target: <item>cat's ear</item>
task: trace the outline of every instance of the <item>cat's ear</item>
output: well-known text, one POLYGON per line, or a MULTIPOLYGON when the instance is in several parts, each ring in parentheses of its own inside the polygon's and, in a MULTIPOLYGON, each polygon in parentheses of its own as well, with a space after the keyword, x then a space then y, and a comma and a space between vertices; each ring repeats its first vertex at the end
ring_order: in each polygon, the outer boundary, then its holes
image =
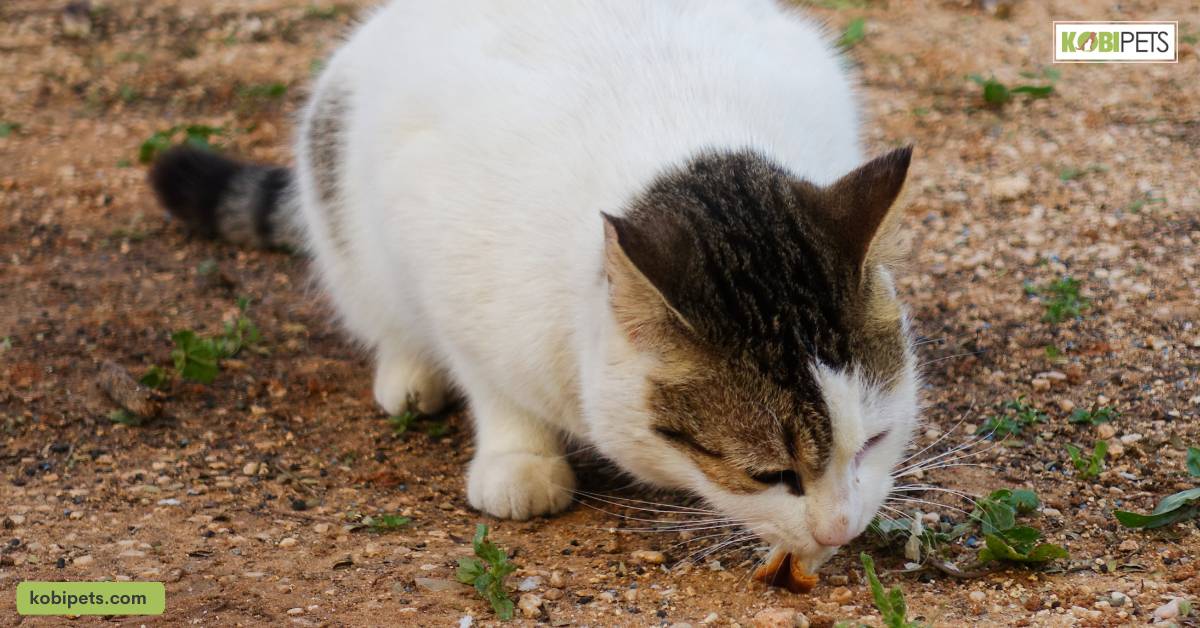
POLYGON ((681 257, 673 257, 664 247, 667 243, 639 230, 625 218, 602 213, 604 228, 604 267, 610 288, 610 303, 618 323, 635 345, 645 349, 662 347, 681 333, 693 332, 692 327, 669 301, 661 287, 677 269, 672 270, 671 265, 680 261, 681 257))
POLYGON ((870 259, 885 263, 895 256, 896 245, 892 217, 892 208, 905 182, 912 155, 912 146, 892 151, 865 164, 844 176, 823 190, 832 230, 849 260, 861 269, 870 259))

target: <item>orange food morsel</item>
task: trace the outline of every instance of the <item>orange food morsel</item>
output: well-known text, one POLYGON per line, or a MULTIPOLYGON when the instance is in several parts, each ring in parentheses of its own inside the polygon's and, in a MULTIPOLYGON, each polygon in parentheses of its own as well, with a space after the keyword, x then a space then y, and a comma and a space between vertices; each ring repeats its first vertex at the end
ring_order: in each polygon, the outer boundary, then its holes
POLYGON ((775 551, 769 556, 767 562, 756 570, 753 575, 753 579, 769 586, 783 588, 793 593, 808 593, 814 588, 819 580, 818 576, 807 574, 799 560, 794 560, 790 552, 775 551))

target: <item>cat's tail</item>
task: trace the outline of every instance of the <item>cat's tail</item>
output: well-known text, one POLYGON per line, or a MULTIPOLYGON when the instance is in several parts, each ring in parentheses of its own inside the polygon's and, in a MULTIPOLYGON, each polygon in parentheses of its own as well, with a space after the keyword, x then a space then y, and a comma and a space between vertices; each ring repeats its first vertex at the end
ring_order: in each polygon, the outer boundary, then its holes
POLYGON ((169 212, 204 237, 217 238, 244 245, 271 248, 299 249, 301 242, 297 221, 299 211, 298 196, 293 188, 293 172, 285 167, 265 166, 238 161, 207 150, 180 145, 164 153, 150 169, 149 180, 161 203, 169 212))

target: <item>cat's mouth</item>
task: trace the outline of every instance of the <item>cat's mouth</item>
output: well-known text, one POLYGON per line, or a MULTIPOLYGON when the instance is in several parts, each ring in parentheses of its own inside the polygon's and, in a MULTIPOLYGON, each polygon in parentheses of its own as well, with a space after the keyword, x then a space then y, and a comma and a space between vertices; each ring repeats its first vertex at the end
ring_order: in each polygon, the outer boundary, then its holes
POLYGON ((815 564, 801 556, 788 551, 781 546, 776 546, 770 551, 763 564, 756 569, 753 574, 754 580, 772 587, 783 588, 793 593, 809 593, 815 587, 819 580, 819 576, 814 573, 816 568, 823 560, 819 561, 815 564))

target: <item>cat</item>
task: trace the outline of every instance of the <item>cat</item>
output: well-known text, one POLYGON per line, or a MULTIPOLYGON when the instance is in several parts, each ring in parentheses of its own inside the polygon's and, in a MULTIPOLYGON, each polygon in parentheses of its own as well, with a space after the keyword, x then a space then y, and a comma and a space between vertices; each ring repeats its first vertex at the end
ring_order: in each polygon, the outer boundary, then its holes
POLYGON ((149 174, 162 204, 202 234, 250 245, 303 247, 346 330, 375 356, 374 396, 385 412, 438 412, 453 393, 465 397, 473 417, 476 449, 465 480, 468 502, 495 517, 520 519, 556 513, 570 506, 575 479, 564 453, 568 446, 588 445, 643 483, 693 493, 813 569, 864 530, 892 486, 891 476, 917 425, 919 380, 907 318, 892 278, 901 248, 896 205, 912 156, 908 147, 862 163, 857 96, 847 64, 821 28, 773 0, 596 0, 562 3, 394 0, 370 16, 335 54, 319 77, 298 127, 295 168, 255 165, 186 147, 168 152, 149 174))

